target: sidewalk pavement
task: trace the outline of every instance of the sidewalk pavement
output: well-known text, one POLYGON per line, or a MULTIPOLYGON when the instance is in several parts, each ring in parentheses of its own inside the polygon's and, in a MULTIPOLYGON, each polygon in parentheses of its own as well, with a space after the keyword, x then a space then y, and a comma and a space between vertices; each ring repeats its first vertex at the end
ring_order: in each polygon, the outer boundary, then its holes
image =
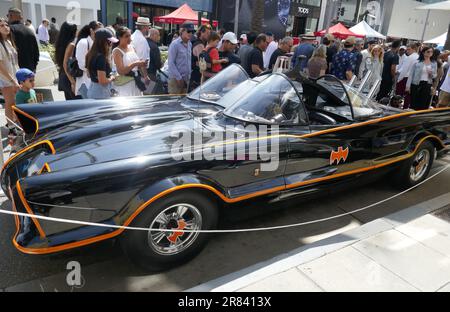
POLYGON ((450 193, 441 196, 372 222, 342 234, 302 247, 289 253, 187 290, 189 292, 211 291, 216 292, 329 292, 345 291, 356 292, 360 291, 415 292, 419 291, 434 292, 450 292, 450 193))

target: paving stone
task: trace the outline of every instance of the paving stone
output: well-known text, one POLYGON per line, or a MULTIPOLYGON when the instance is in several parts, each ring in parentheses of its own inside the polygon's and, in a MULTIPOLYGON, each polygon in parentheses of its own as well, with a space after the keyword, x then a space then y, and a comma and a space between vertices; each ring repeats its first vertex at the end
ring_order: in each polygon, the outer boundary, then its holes
POLYGON ((350 246, 298 267, 301 271, 323 289, 330 292, 346 291, 347 292, 380 292, 387 291, 391 292, 418 291, 417 289, 377 263, 359 252, 350 246))
POLYGON ((428 247, 445 255, 450 257, 450 224, 443 220, 432 215, 427 215, 397 228, 398 231, 420 242, 428 247))
POLYGON ((357 243, 353 247, 381 265, 391 271, 422 291, 436 291, 450 281, 450 258, 445 256, 413 239, 395 230, 390 230, 377 235, 357 243))
POLYGON ((324 291, 315 284, 298 270, 295 268, 289 270, 275 275, 238 290, 238 292, 319 292, 324 291))

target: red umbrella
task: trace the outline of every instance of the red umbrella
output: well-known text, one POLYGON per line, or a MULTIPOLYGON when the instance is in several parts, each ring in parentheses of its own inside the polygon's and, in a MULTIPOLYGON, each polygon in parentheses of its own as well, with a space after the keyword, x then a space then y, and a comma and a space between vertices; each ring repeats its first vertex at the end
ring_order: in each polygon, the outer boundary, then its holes
MULTIPOLYGON (((173 12, 166 16, 162 16, 154 17, 153 21, 156 23, 179 24, 182 24, 188 20, 194 24, 198 24, 198 14, 187 4, 185 4, 173 12)), ((202 24, 209 24, 209 20, 205 18, 201 19, 202 24)), ((213 21, 213 26, 216 27, 218 26, 218 21, 213 21)))
MULTIPOLYGON (((328 29, 328 33, 332 34, 335 37, 341 39, 345 39, 351 36, 358 37, 358 38, 362 38, 366 37, 363 35, 359 35, 354 33, 345 27, 342 23, 338 23, 328 29)), ((324 30, 317 32, 314 33, 315 37, 316 36, 324 37, 327 33, 327 29, 324 29, 324 30)))

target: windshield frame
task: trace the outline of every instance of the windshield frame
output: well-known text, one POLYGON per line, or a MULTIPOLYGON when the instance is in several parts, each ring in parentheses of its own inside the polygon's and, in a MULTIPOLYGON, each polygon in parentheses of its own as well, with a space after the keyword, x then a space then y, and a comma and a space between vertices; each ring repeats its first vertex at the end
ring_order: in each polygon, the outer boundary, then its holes
MULTIPOLYGON (((285 80, 289 82, 289 83, 295 91, 296 94, 300 102, 301 108, 303 111, 306 117, 306 124, 301 123, 297 124, 274 124, 269 122, 255 121, 251 121, 244 119, 238 117, 233 115, 228 114, 227 112, 231 107, 237 103, 237 102, 224 109, 223 114, 228 117, 231 118, 244 122, 256 124, 270 125, 287 126, 302 126, 309 125, 309 121, 306 108, 299 91, 290 78, 283 73, 270 73, 267 78, 259 82, 257 86, 269 79, 273 76, 280 76, 284 78, 285 80)), ((242 98, 241 97, 238 101, 242 100, 242 98)))
MULTIPOLYGON (((220 105, 217 100, 217 102, 210 100, 205 99, 201 97, 200 92, 198 98, 196 95, 194 98, 193 94, 197 92, 200 88, 204 88, 204 86, 200 85, 200 86, 190 92, 186 97, 190 100, 197 101, 209 104, 211 104, 219 106, 223 108, 227 108, 222 105, 220 105)), ((239 64, 233 63, 223 70, 226 70, 231 67, 234 67, 239 69, 243 72, 247 79, 241 82, 241 83, 250 79, 250 78, 246 70, 239 64)), ((211 78, 206 81, 205 84, 212 83, 209 81, 212 81, 217 78, 217 76, 221 74, 223 71, 218 73, 218 74, 211 78)), ((236 88, 239 84, 235 86, 236 88)))
POLYGON ((350 97, 348 92, 347 89, 342 81, 335 76, 328 74, 327 74, 318 78, 315 82, 318 85, 323 87, 324 88, 332 94, 336 98, 345 104, 350 106, 350 108, 352 116, 352 121, 355 121, 355 114, 353 108, 353 104, 350 97), (337 81, 342 87, 344 91, 348 101, 348 104, 339 99, 330 89, 325 87, 325 86, 319 84, 318 81, 323 78, 330 78, 333 80, 337 81))

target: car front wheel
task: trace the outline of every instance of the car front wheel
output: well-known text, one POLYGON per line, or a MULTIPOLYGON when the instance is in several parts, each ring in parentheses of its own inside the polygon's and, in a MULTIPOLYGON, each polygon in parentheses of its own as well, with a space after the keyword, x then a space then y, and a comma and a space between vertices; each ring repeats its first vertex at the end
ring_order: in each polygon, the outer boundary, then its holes
POLYGON ((132 222, 131 227, 148 228, 149 231, 127 230, 121 238, 121 245, 130 260, 147 271, 161 271, 185 263, 197 255, 207 243, 208 237, 212 234, 200 233, 194 231, 216 229, 218 216, 217 206, 214 201, 201 193, 188 191, 170 195, 150 205, 132 222), (161 229, 174 231, 157 231, 161 229))

